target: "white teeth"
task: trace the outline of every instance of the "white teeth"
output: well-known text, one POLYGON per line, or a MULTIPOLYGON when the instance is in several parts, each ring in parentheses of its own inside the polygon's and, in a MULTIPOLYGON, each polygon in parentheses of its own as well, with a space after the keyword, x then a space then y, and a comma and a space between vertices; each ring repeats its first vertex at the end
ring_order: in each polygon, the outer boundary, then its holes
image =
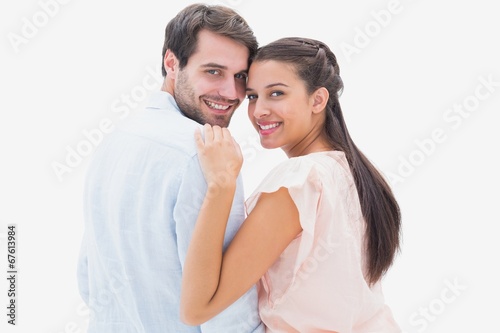
POLYGON ((266 130, 278 127, 281 124, 279 123, 273 123, 275 124, 263 125, 259 125, 259 126, 262 130, 266 130))
POLYGON ((212 102, 208 101, 206 101, 206 103, 209 107, 220 110, 226 110, 231 106, 227 105, 227 106, 216 104, 212 102))

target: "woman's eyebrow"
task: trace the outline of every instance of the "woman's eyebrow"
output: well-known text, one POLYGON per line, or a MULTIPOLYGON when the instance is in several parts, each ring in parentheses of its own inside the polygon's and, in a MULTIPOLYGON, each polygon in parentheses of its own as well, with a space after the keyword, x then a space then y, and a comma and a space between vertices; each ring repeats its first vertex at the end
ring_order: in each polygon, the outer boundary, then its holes
MULTIPOLYGON (((279 83, 272 83, 265 86, 266 89, 278 86, 290 87, 289 86, 283 83, 277 82, 279 83)), ((248 88, 247 86, 246 91, 248 91, 255 90, 253 89, 249 87, 248 88)))

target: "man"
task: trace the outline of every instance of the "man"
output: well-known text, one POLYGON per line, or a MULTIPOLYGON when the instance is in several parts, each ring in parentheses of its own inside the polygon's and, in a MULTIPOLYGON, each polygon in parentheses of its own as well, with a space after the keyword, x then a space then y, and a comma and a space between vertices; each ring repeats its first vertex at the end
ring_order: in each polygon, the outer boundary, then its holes
MULTIPOLYGON (((264 332, 258 315, 256 289, 252 289, 224 312, 210 321, 198 327, 184 325, 179 318, 179 300, 183 264, 193 228, 206 191, 206 184, 197 158, 193 133, 204 124, 227 126, 233 113, 245 97, 246 75, 250 59, 257 49, 256 39, 244 19, 227 7, 196 4, 185 8, 167 24, 163 52, 163 68, 164 82, 161 91, 153 95, 146 110, 135 117, 109 135, 96 152, 87 173, 84 202, 85 230, 78 270, 79 288, 91 311, 89 333, 170 332, 264 332)), ((242 182, 240 178, 225 238, 226 247, 244 219, 242 182)))

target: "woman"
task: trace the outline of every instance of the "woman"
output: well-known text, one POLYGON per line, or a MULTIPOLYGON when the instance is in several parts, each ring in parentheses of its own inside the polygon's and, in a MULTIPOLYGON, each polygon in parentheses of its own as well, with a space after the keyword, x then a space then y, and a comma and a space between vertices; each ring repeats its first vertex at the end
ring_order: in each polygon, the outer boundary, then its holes
POLYGON ((230 209, 236 181, 242 162, 241 152, 227 129, 205 125, 205 139, 199 132, 195 134, 200 161, 209 187, 193 235, 184 268, 181 302, 181 317, 187 324, 198 324, 211 318, 235 301, 254 284, 259 283, 259 312, 268 332, 401 332, 384 302, 380 282, 399 249, 400 213, 398 205, 386 181, 354 144, 347 130, 338 99, 343 86, 335 56, 325 44, 315 40, 299 38, 283 38, 259 49, 249 71, 247 94, 249 100, 248 115, 259 134, 263 148, 282 148, 289 158, 272 170, 246 202, 248 216, 224 254, 222 248, 226 222, 230 209))

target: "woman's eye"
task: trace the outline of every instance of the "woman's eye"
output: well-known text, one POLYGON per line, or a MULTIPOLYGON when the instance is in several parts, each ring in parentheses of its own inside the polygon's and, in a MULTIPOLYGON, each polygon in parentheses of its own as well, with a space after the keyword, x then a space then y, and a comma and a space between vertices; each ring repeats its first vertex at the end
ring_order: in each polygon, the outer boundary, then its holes
POLYGON ((271 93, 272 98, 273 97, 277 97, 283 95, 283 92, 279 91, 275 91, 271 93))
POLYGON ((251 95, 253 94, 247 95, 247 98, 250 100, 256 99, 257 97, 257 95, 253 95, 251 95))

